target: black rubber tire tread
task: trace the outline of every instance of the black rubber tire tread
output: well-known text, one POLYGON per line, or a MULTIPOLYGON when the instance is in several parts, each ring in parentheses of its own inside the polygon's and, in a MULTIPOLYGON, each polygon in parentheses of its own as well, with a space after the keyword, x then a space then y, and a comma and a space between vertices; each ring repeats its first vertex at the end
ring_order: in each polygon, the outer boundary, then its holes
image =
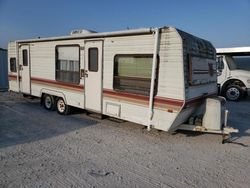
POLYGON ((71 110, 71 107, 69 105, 65 104, 65 102, 62 98, 58 98, 58 100, 56 102, 56 107, 58 114, 62 115, 66 115, 70 114, 71 110), (61 99, 64 103, 65 105, 65 109, 62 113, 58 108, 58 103, 61 99))
POLYGON ((244 93, 241 87, 237 85, 230 85, 225 89, 224 93, 224 97, 225 96, 227 100, 234 101, 238 101, 243 97, 244 93), (239 92, 239 97, 235 99, 229 98, 227 95, 227 91, 232 88, 236 88, 239 92))
POLYGON ((56 106, 55 107, 56 102, 55 104, 55 100, 54 96, 47 94, 46 93, 43 97, 43 105, 45 109, 51 111, 55 110, 56 106), (51 101, 51 107, 49 108, 46 106, 45 101, 45 100, 48 96, 49 97, 51 101))

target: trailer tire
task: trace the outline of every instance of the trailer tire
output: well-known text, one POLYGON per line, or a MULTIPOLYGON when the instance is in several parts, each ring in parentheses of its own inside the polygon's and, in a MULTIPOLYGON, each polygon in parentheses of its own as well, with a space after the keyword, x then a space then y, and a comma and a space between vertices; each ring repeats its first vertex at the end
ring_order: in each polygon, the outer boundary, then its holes
POLYGON ((243 97, 244 93, 241 87, 237 85, 231 85, 227 87, 225 91, 225 96, 228 100, 233 101, 238 101, 243 97))
POLYGON ((68 115, 70 113, 71 109, 71 107, 65 103, 65 102, 62 98, 58 98, 56 105, 57 109, 57 112, 62 115, 68 115))
POLYGON ((46 110, 50 110, 51 111, 55 110, 55 98, 52 96, 48 94, 45 94, 43 97, 43 105, 46 110))

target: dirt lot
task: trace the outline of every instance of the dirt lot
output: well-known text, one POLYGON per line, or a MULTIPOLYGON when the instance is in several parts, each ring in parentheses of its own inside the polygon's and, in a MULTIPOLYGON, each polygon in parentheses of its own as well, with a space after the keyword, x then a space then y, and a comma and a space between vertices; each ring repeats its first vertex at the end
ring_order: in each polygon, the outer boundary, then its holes
POLYGON ((149 132, 142 126, 127 122, 120 123, 108 120, 98 120, 87 116, 83 113, 77 113, 67 116, 61 116, 54 112, 49 112, 41 107, 38 100, 27 100, 16 94, 0 93, 0 187, 129 187, 236 187, 249 187, 250 181, 250 99, 234 103, 227 103, 230 111, 229 123, 240 130, 239 134, 233 134, 233 143, 221 144, 221 136, 212 134, 201 134, 190 132, 179 132, 173 135, 155 130, 149 132))

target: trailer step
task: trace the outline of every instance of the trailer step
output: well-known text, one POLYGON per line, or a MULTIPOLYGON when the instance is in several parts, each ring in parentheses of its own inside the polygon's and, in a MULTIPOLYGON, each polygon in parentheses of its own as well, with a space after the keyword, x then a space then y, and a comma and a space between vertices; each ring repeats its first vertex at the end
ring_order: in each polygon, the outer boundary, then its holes
POLYGON ((86 111, 86 115, 87 115, 93 118, 100 119, 101 120, 106 118, 108 116, 106 116, 102 114, 89 111, 86 111))

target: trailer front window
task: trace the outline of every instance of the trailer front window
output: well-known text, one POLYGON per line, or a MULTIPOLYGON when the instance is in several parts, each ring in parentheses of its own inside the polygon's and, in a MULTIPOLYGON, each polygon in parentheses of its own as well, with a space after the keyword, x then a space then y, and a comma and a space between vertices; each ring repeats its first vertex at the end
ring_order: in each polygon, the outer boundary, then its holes
POLYGON ((79 46, 74 46, 70 45, 72 46, 57 46, 56 49, 56 80, 59 81, 68 83, 79 84, 80 80, 80 61, 79 50, 80 50, 79 46))
POLYGON ((10 71, 13 72, 17 72, 16 65, 16 58, 10 58, 10 71))
POLYGON ((113 86, 115 90, 125 91, 127 92, 141 94, 145 95, 149 95, 150 91, 151 75, 152 71, 152 67, 153 55, 149 54, 151 55, 116 55, 114 59, 114 79, 113 86))

